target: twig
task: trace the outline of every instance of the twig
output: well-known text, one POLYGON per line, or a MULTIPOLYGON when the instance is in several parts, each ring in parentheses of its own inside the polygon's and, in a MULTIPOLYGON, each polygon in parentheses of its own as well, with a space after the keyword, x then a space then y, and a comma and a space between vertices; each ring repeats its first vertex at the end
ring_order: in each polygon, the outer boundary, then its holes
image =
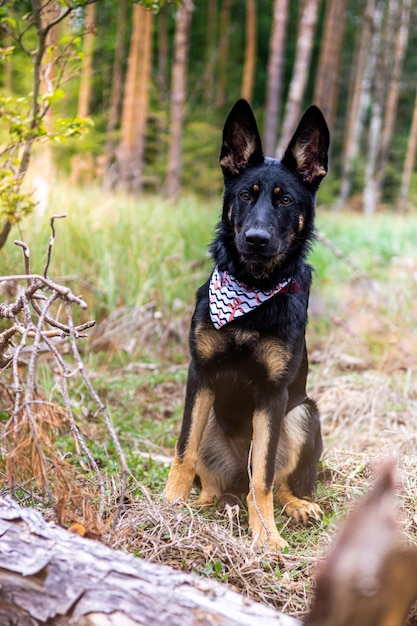
MULTIPOLYGON (((72 406, 68 384, 68 378, 79 376, 102 417, 119 456, 122 472, 122 482, 119 492, 119 503, 113 518, 113 532, 124 505, 129 472, 121 446, 107 411, 93 387, 86 373, 77 344, 77 339, 86 335, 82 332, 95 325, 93 320, 74 326, 72 308, 74 304, 84 309, 88 306, 81 297, 77 296, 68 288, 47 277, 52 257, 52 247, 55 242, 55 220, 65 215, 54 215, 51 220, 51 233, 43 275, 31 273, 30 250, 26 243, 18 240, 14 243, 23 250, 25 274, 0 277, 0 282, 13 281, 27 281, 25 287, 13 303, 0 304, 0 317, 12 321, 12 325, 0 333, 0 365, 8 365, 12 372, 13 385, 9 385, 13 407, 10 411, 10 418, 2 426, 0 441, 5 450, 6 472, 15 492, 31 476, 44 491, 61 521, 61 513, 70 497, 85 517, 91 506, 91 497, 80 491, 75 471, 53 448, 55 434, 64 413, 77 448, 87 459, 89 467, 94 474, 95 491, 99 490, 98 523, 102 521, 106 499, 106 491, 102 473, 76 420, 72 406), (37 378, 37 369, 42 346, 46 346, 58 367, 60 387, 64 408, 40 399, 37 378), (54 336, 69 340, 71 352, 76 367, 70 367, 53 340, 54 336), (21 354, 31 340, 31 350, 25 380, 22 381, 21 354), (62 303, 65 307, 66 317, 64 324, 56 320, 62 303), (3 356, 10 347, 13 352, 12 356, 3 356), (11 342, 18 334, 20 338, 16 345, 11 342), (71 472, 76 480, 71 485, 71 472), (53 473, 49 471, 49 465, 55 469, 53 473)), ((67 511, 67 516, 76 515, 75 511, 67 511)))
MULTIPOLYGON (((81 376, 88 391, 91 397, 97 406, 97 412, 101 414, 104 420, 118 454, 122 469, 122 484, 120 490, 118 507, 114 515, 112 525, 112 531, 114 532, 119 517, 124 504, 127 487, 127 483, 129 472, 125 457, 118 438, 105 406, 101 401, 98 395, 92 385, 85 371, 84 366, 80 357, 77 344, 75 340, 75 334, 70 331, 70 341, 73 355, 76 360, 81 376)), ((67 318, 69 322, 70 328, 72 328, 72 313, 71 308, 67 302, 66 307, 67 318)))
POLYGON ((58 214, 52 216, 50 221, 51 231, 47 253, 47 258, 43 275, 46 279, 51 259, 52 252, 52 248, 55 241, 55 228, 54 223, 55 219, 59 219, 66 218, 68 214, 58 214))
POLYGON ((342 260, 355 272, 358 277, 367 279, 372 281, 372 278, 366 271, 361 268, 348 256, 339 248, 332 242, 321 232, 316 232, 316 240, 320 241, 323 245, 329 249, 336 257, 342 260))

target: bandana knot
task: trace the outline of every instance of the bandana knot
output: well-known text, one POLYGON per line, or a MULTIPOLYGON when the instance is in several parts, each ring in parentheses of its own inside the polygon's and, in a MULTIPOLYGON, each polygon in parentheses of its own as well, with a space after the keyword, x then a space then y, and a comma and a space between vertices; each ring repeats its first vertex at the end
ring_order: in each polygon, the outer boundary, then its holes
POLYGON ((300 287, 291 277, 281 282, 275 287, 269 290, 264 290, 248 287, 236 279, 226 271, 222 271, 216 266, 212 274, 209 285, 209 307, 211 320, 215 328, 218 329, 237 318, 250 312, 272 297, 280 293, 285 293, 298 291, 300 287))

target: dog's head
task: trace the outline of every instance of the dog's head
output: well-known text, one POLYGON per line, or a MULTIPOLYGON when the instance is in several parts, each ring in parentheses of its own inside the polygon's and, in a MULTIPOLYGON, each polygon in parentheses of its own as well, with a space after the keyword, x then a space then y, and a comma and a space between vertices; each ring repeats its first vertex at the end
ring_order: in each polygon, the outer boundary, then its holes
POLYGON ((234 248, 231 252, 245 268, 247 273, 257 279, 264 279, 287 266, 294 258, 303 258, 314 231, 315 195, 320 182, 327 173, 329 134, 323 115, 317 107, 311 106, 304 114, 282 160, 264 157, 258 128, 251 108, 245 100, 239 100, 232 109, 225 123, 220 161, 224 176, 224 202, 221 228, 230 247, 234 248))

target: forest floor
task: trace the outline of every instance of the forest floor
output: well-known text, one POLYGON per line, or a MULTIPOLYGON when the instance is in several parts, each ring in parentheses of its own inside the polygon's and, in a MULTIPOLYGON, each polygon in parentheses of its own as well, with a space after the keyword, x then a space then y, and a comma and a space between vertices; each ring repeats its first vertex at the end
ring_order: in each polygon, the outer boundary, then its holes
MULTIPOLYGON (((57 498, 58 506, 52 507, 50 497, 40 496, 39 485, 30 473, 11 486, 9 469, 0 457, 0 494, 12 493, 21 504, 36 506, 49 518, 68 526, 75 521, 83 526, 88 536, 95 536, 113 546, 149 560, 220 581, 243 594, 294 616, 304 615, 311 603, 317 568, 328 553, 342 521, 373 483, 375 470, 383 459, 394 458, 398 469, 398 516, 406 542, 417 542, 417 298, 417 256, 408 250, 404 255, 401 251, 370 274, 349 269, 349 278, 332 282, 324 277, 312 291, 307 341, 310 363, 308 390, 320 407, 324 445, 315 498, 323 511, 323 519, 304 527, 291 522, 278 507, 275 518, 280 532, 290 545, 282 554, 254 548, 248 535, 246 506, 199 510, 189 505, 168 506, 161 497, 180 427, 188 360, 187 340, 192 301, 165 314, 152 306, 118 307, 92 331, 82 350, 83 361, 95 388, 108 411, 125 454, 129 472, 128 485, 120 506, 121 463, 107 430, 76 376, 67 377, 77 423, 105 479, 105 514, 97 516, 98 484, 72 432, 64 432, 52 443, 61 461, 62 483, 50 478, 49 489, 60 488, 57 498)), ((50 402, 62 403, 58 369, 46 359, 39 363, 38 381, 50 402)), ((8 419, 11 383, 3 378, 0 388, 0 424, 8 419)), ((55 426, 46 428, 49 446, 55 426)), ((14 472, 19 467, 12 453, 14 472)))
MULTIPOLYGON (((384 282, 373 280, 366 276, 354 277, 340 288, 336 304, 327 309, 325 294, 313 295, 308 339, 310 359, 309 391, 318 403, 321 413, 324 447, 315 499, 325 513, 321 522, 312 521, 307 527, 295 525, 277 508, 276 517, 279 530, 291 546, 282 555, 254 549, 248 536, 246 508, 228 507, 221 512, 214 509, 200 511, 188 506, 167 506, 160 497, 172 454, 172 444, 179 430, 186 372, 186 363, 170 366, 129 362, 119 376, 142 373, 143 384, 137 387, 137 404, 149 420, 162 425, 165 436, 140 440, 137 461, 138 481, 112 539, 112 545, 137 554, 144 558, 226 582, 234 589, 297 617, 304 614, 311 602, 318 563, 326 556, 341 522, 361 495, 368 491, 379 463, 388 458, 395 459, 398 469, 398 515, 406 541, 415 543, 417 538, 417 337, 416 332, 417 302, 414 296, 417 286, 417 258, 399 258, 387 273, 384 282), (321 330, 321 322, 328 315, 327 332, 321 330)), ((183 320, 183 336, 187 333, 188 320, 183 320)), ((178 334, 178 326, 171 331, 178 334)))

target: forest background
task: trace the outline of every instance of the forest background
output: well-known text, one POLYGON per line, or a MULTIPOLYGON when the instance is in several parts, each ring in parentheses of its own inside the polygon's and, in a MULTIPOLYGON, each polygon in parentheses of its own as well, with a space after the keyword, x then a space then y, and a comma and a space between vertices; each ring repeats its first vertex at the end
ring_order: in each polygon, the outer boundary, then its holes
POLYGON ((106 0, 94 2, 0 0, 0 248, 1 331, 0 336, 0 495, 11 493, 22 504, 35 506, 66 527, 78 522, 88 533, 145 558, 227 582, 245 594, 299 616, 306 612, 317 560, 325 554, 339 520, 372 480, 372 461, 388 454, 397 459, 401 480, 402 526, 410 542, 417 542, 415 507, 417 488, 417 304, 417 232, 415 155, 417 140, 417 3, 413 0, 218 0, 173 2, 106 0), (323 110, 331 131, 330 171, 319 190, 317 215, 318 237, 310 258, 315 270, 308 333, 310 360, 309 386, 320 407, 325 446, 316 496, 324 512, 323 522, 306 529, 287 524, 278 509, 275 515, 291 547, 288 555, 255 554, 248 549, 245 514, 233 521, 212 510, 197 517, 187 506, 179 513, 158 500, 166 478, 181 419, 188 358, 187 336, 194 292, 211 271, 207 247, 220 212, 222 183, 218 159, 223 123, 233 103, 243 96, 253 105, 267 154, 280 156, 305 107, 314 102, 323 110), (55 220, 50 231, 50 215, 66 213, 67 220, 55 220))
MULTIPOLYGON (((219 131, 230 108, 240 96, 250 100, 259 119, 266 154, 280 156, 304 108, 313 102, 323 110, 331 130, 331 168, 323 202, 341 209, 349 197, 351 205, 372 215, 382 204, 404 210, 411 182, 411 194, 415 194, 412 173, 415 153, 417 45, 416 6, 412 0, 344 0, 310 1, 266 0, 149 3, 152 9, 127 1, 100 0, 78 9, 48 31, 47 50, 41 65, 43 99, 39 114, 46 120, 48 133, 59 139, 56 126, 61 118, 92 122, 87 135, 80 141, 68 141, 49 157, 57 169, 72 176, 74 182, 96 178, 108 186, 178 196, 180 188, 202 195, 218 195, 222 188, 217 169, 219 131)), ((29 27, 31 2, 2 2, 2 44, 4 48, 1 90, 4 96, 25 98, 32 88, 32 59, 27 52, 36 49, 35 31, 29 27), (18 37, 25 49, 15 43, 18 37)), ((52 22, 59 12, 60 2, 45 2, 42 19, 52 22)), ((15 104, 16 115, 25 116, 24 105, 15 104)))

